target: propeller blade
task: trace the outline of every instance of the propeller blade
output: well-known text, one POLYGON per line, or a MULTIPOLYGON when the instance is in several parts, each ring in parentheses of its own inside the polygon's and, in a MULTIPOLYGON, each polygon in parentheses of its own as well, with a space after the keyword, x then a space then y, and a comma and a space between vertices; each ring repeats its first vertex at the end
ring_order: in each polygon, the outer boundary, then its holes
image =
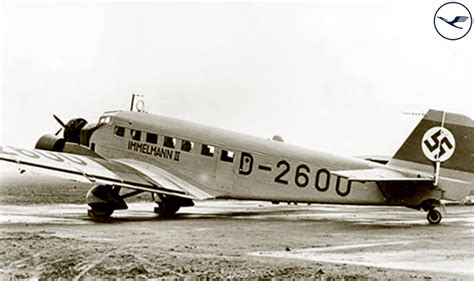
POLYGON ((56 136, 61 132, 63 128, 60 128, 55 134, 56 136))
POLYGON ((53 115, 54 119, 64 128, 66 126, 62 120, 54 114, 53 115))

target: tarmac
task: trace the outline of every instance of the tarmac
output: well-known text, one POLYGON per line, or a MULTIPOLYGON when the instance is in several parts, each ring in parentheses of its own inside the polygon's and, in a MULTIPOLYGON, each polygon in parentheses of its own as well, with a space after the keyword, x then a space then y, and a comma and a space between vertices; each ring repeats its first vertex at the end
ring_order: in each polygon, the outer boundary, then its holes
POLYGON ((470 206, 447 206, 448 214, 439 226, 428 225, 425 212, 399 207, 369 206, 309 205, 273 205, 267 202, 221 201, 198 201, 194 207, 182 208, 174 219, 164 219, 153 213, 154 203, 130 203, 128 210, 116 211, 111 219, 98 222, 87 217, 87 204, 0 205, 0 278, 53 278, 62 277, 74 279, 91 278, 155 278, 159 277, 212 278, 274 278, 357 279, 361 278, 388 279, 474 279, 474 208, 470 206))

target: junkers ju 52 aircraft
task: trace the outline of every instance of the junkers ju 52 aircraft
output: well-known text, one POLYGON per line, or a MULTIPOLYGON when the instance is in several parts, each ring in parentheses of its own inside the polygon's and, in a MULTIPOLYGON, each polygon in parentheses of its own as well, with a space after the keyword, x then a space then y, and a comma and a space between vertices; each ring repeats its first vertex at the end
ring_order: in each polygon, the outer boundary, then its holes
POLYGON ((35 149, 24 149, 7 146, 0 147, 0 160, 18 165, 24 170, 30 170, 93 184, 86 196, 86 202, 90 206, 89 215, 97 217, 108 217, 116 210, 128 208, 125 199, 143 192, 152 192, 158 205, 154 211, 164 216, 174 215, 181 207, 192 206, 194 200, 217 199, 261 200, 278 202, 353 204, 403 206, 426 211, 429 224, 439 224, 446 210, 440 200, 459 200, 465 197, 473 190, 474 166, 473 120, 465 116, 430 109, 391 159, 383 163, 313 151, 273 140, 264 139, 142 112, 128 111, 115 111, 105 112, 96 124, 89 124, 82 118, 73 119, 65 124, 55 116, 64 128, 63 137, 44 135, 38 140, 35 149))

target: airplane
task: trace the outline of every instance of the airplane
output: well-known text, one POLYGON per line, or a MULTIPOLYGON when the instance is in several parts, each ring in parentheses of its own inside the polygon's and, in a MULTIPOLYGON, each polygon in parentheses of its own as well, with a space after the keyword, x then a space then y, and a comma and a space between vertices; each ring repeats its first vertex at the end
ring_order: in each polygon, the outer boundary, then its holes
POLYGON ((130 111, 108 111, 101 116, 97 123, 91 124, 79 117, 65 123, 53 115, 63 128, 63 137, 47 133, 38 140, 34 149, 26 149, 0 145, 0 161, 10 163, 25 171, 37 172, 92 184, 86 196, 86 202, 89 206, 88 215, 96 219, 108 219, 114 211, 128 208, 125 199, 143 192, 150 192, 158 205, 153 211, 164 217, 171 217, 182 207, 193 206, 196 200, 218 199, 261 200, 276 203, 317 203, 401 206, 426 211, 429 224, 439 224, 447 212, 442 200, 462 200, 474 189, 474 122, 467 116, 435 110, 428 111, 391 159, 386 161, 340 156, 328 153, 315 151, 284 143, 282 138, 266 139, 143 112, 130 111))

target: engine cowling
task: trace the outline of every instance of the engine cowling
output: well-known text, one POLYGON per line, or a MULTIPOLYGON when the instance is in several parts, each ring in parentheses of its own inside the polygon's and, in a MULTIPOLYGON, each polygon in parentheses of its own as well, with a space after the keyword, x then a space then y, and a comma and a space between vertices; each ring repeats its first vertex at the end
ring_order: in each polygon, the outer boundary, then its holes
POLYGON ((82 128, 87 124, 86 120, 82 118, 74 118, 67 122, 65 126, 64 127, 64 131, 63 135, 64 139, 68 142, 80 143, 80 137, 82 128))
POLYGON ((36 149, 40 149, 52 151, 62 152, 64 149, 65 144, 65 140, 62 138, 49 134, 47 134, 40 137, 35 146, 36 149))

